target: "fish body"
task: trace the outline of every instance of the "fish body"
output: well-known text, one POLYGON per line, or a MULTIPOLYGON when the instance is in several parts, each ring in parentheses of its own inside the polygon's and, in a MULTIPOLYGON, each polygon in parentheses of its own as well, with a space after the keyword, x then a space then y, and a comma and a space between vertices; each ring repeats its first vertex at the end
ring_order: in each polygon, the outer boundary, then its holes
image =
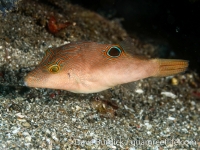
POLYGON ((25 77, 25 82, 26 86, 44 88, 61 89, 77 93, 94 93, 102 91, 113 87, 117 85, 135 81, 145 78, 149 77, 158 76, 166 76, 171 75, 185 71, 188 65, 188 61, 183 60, 161 59, 150 59, 138 57, 126 52, 126 48, 129 49, 129 47, 124 44, 119 45, 117 44, 104 44, 93 42, 75 42, 55 48, 51 48, 46 51, 44 57, 39 65, 25 77))

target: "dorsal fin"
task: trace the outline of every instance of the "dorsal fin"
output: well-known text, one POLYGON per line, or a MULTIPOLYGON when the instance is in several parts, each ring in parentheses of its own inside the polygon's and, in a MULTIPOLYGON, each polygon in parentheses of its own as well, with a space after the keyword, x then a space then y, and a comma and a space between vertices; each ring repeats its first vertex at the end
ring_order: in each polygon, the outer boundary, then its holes
POLYGON ((130 54, 134 54, 132 55, 136 54, 134 53, 134 49, 135 45, 132 39, 130 38, 126 38, 125 40, 120 42, 119 44, 125 51, 126 52, 130 54))
POLYGON ((133 50, 136 49, 136 45, 133 40, 129 37, 128 37, 123 41, 121 41, 119 45, 122 47, 125 52, 129 54, 133 57, 146 60, 146 59, 150 59, 149 58, 143 55, 137 54, 136 51, 133 50))

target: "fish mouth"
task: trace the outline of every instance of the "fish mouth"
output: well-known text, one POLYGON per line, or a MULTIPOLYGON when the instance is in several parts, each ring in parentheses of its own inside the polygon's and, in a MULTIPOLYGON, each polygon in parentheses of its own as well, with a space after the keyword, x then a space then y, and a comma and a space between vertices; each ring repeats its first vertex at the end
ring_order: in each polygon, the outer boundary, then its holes
POLYGON ((32 87, 35 82, 35 80, 36 78, 29 75, 27 75, 24 80, 23 85, 24 83, 24 86, 32 87))
POLYGON ((28 86, 26 80, 25 82, 24 78, 21 78, 18 82, 20 86, 28 86))
POLYGON ((23 86, 28 86, 27 82, 25 80, 23 83, 23 86))
POLYGON ((25 77, 22 84, 24 85, 22 86, 29 86, 28 81, 29 79, 30 81, 30 76, 29 75, 25 76, 25 77))

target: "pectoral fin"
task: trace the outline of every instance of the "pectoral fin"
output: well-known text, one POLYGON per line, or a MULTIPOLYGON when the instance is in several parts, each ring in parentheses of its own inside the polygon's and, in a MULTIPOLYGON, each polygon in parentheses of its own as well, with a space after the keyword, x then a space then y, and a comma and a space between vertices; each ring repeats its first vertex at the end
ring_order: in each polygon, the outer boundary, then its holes
POLYGON ((159 77, 168 76, 180 73, 186 71, 187 67, 188 67, 189 63, 187 60, 171 59, 155 59, 152 61, 156 61, 154 62, 158 63, 158 68, 154 76, 159 77))

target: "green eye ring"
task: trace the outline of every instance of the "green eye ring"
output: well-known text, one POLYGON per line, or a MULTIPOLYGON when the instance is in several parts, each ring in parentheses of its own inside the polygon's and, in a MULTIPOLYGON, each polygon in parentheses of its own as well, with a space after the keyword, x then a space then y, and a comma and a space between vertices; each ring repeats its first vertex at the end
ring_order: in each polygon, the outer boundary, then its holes
POLYGON ((48 71, 51 73, 58 73, 60 70, 60 66, 56 64, 54 65, 52 65, 48 67, 48 71))
POLYGON ((115 46, 111 47, 107 52, 107 55, 111 57, 119 57, 121 55, 122 51, 119 47, 115 46))

